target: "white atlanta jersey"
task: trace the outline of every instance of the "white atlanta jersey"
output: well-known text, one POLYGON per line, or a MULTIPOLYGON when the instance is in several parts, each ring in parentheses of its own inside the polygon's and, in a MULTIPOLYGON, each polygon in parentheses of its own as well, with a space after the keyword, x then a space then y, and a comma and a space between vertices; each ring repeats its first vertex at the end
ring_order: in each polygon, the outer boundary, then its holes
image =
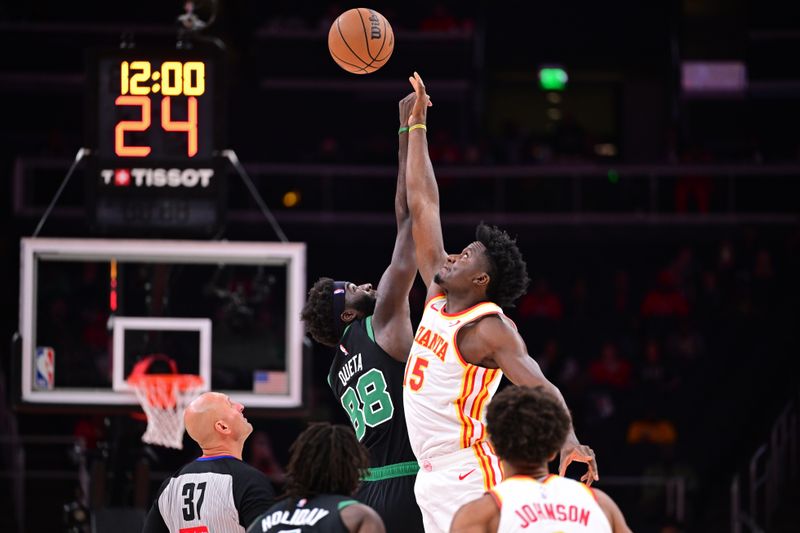
POLYGON ((529 533, 551 533, 555 531, 566 533, 611 533, 612 529, 607 517, 597 502, 596 497, 592 490, 584 484, 573 480, 554 475, 550 475, 541 482, 529 476, 517 475, 507 478, 488 492, 495 500, 500 510, 498 533, 524 532, 529 533))
POLYGON ((484 453, 487 446, 491 451, 484 426, 486 406, 496 391, 502 377, 501 370, 481 367, 466 362, 459 352, 456 341, 458 331, 468 323, 491 314, 504 316, 500 307, 493 303, 483 302, 457 314, 449 314, 445 311, 446 297, 441 295, 433 298, 427 303, 406 364, 403 395, 406 420, 411 446, 418 460, 431 459, 477 445, 475 453, 484 453))

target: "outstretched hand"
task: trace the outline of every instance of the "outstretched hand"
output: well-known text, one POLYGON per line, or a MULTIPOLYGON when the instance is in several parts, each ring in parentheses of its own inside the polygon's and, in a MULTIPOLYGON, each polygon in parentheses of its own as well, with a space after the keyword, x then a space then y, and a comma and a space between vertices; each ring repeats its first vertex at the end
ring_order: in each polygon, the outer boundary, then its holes
POLYGON ((595 481, 599 480, 597 465, 594 452, 590 447, 583 445, 569 445, 561 450, 560 458, 559 475, 563 477, 565 475, 567 468, 571 462, 576 461, 586 463, 588 467, 588 471, 579 479, 589 487, 595 481))
POLYGON ((400 127, 408 126, 408 121, 412 111, 412 109, 416 100, 416 95, 413 91, 406 96, 399 102, 399 109, 400 127))
POLYGON ((415 99, 408 122, 409 126, 426 123, 427 108, 433 105, 426 91, 424 82, 416 71, 413 76, 408 78, 414 89, 415 99))

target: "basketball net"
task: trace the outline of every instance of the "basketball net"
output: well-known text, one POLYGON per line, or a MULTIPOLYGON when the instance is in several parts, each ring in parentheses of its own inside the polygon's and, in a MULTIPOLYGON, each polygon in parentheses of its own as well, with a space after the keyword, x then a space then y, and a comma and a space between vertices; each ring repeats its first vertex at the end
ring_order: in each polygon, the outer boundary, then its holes
POLYGON ((178 374, 175 361, 159 353, 144 358, 136 364, 127 382, 134 390, 147 418, 147 428, 142 437, 142 442, 178 449, 183 449, 183 437, 185 430, 183 416, 186 406, 199 395, 203 382, 201 376, 190 374, 178 374), (174 373, 158 374, 146 374, 147 369, 157 359, 166 361, 174 373))

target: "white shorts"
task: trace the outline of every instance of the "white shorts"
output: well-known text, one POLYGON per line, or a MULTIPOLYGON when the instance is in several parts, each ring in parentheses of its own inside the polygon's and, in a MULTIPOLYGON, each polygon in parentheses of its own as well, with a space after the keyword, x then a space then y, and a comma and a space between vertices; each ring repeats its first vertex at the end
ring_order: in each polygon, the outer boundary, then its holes
POLYGON ((425 533, 448 533, 453 518, 458 509, 465 504, 480 497, 503 479, 502 467, 489 442, 480 442, 471 447, 445 455, 419 461, 420 468, 415 485, 415 497, 422 514, 425 533))

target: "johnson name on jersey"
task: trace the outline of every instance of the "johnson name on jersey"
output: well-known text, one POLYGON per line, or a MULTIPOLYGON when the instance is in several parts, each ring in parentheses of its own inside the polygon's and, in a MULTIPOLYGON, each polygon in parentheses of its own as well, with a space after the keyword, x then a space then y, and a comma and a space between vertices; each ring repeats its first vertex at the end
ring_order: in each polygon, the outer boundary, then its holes
POLYGON ((611 533, 611 526, 591 489, 582 483, 555 475, 550 475, 541 482, 528 476, 516 475, 508 478, 494 487, 490 492, 500 509, 499 533, 513 533, 517 532, 536 533, 551 533, 555 531, 566 533, 611 533))

